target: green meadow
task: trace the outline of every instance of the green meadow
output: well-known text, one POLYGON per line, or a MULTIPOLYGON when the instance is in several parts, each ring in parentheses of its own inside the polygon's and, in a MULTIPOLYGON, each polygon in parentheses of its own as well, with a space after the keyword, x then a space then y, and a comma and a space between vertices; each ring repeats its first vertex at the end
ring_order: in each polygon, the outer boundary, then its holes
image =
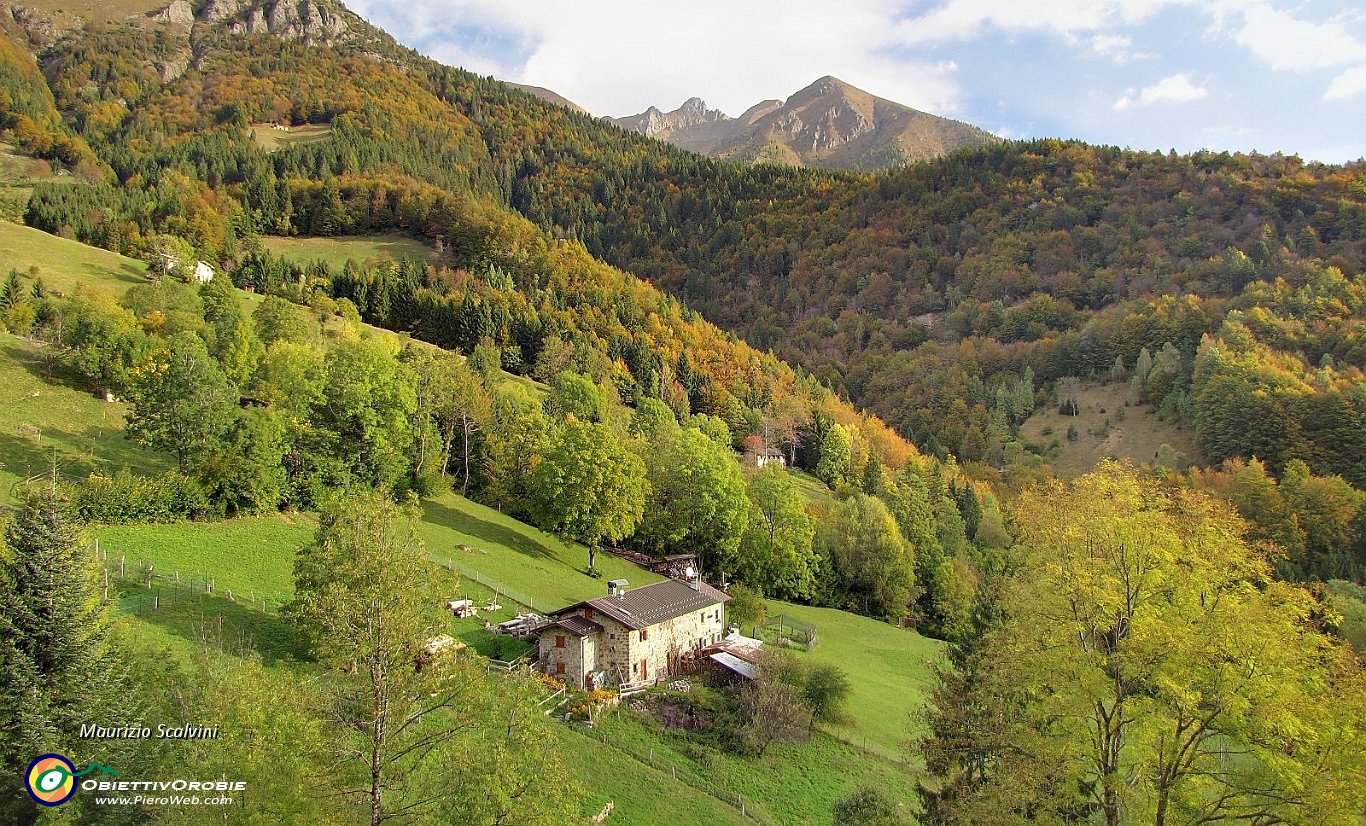
POLYGON ((416 239, 400 234, 386 234, 373 236, 307 237, 288 237, 270 236, 261 238, 264 247, 274 254, 301 264, 321 260, 331 268, 340 269, 349 258, 359 262, 370 260, 399 260, 410 258, 422 261, 430 260, 433 255, 431 248, 416 239))

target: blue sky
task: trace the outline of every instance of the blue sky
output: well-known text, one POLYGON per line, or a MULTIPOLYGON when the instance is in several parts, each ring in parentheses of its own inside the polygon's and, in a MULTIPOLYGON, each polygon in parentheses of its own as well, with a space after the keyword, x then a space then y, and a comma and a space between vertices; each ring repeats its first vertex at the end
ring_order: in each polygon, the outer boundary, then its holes
POLYGON ((1366 8, 1341 0, 919 0, 697 0, 684 4, 590 0, 351 0, 350 7, 406 44, 447 63, 504 79, 551 88, 597 115, 630 115, 653 105, 669 110, 694 95, 734 116, 761 100, 785 97, 826 74, 884 97, 981 126, 1005 137, 1064 137, 1143 149, 1277 151, 1319 161, 1342 162, 1366 157, 1366 8))

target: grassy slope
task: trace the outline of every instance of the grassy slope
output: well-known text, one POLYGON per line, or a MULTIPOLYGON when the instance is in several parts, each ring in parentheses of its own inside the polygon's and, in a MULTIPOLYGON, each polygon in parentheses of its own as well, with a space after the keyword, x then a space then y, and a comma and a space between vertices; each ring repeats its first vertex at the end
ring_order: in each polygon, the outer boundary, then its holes
POLYGON ((36 9, 55 16, 58 25, 69 24, 76 18, 97 22, 118 20, 131 16, 142 16, 161 9, 170 4, 167 0, 25 0, 21 5, 36 9))
POLYGON ((283 514, 256 517, 243 517, 219 523, 182 523, 156 525, 101 526, 92 530, 109 562, 124 556, 130 571, 145 563, 152 564, 158 573, 170 575, 178 571, 181 577, 203 580, 206 575, 217 579, 216 588, 283 603, 293 594, 292 569, 295 552, 312 541, 317 521, 311 515, 283 514))
POLYGON ((16 503, 19 481, 48 470, 55 455, 59 473, 69 478, 81 478, 96 470, 111 472, 123 466, 139 473, 154 473, 170 468, 174 462, 123 438, 126 403, 106 403, 91 394, 46 379, 34 344, 9 334, 0 334, 0 503, 16 503))
POLYGON ((795 605, 770 601, 770 617, 782 613, 817 627, 818 643, 809 653, 799 655, 815 661, 832 663, 844 670, 851 684, 848 723, 827 727, 832 736, 893 760, 907 759, 907 742, 922 729, 912 715, 923 706, 931 687, 930 665, 943 654, 944 644, 888 624, 838 610, 795 605))
MULTIPOLYGON (((623 722, 621 747, 571 761, 597 799, 617 801, 621 823, 743 822, 734 808, 693 787, 711 782, 735 789, 758 808, 765 822, 805 822, 824 819, 830 803, 857 780, 904 790, 907 777, 898 765, 910 710, 921 700, 926 662, 939 652, 935 643, 875 621, 835 611, 775 604, 773 608, 819 626, 820 644, 808 657, 835 662, 849 672, 854 691, 850 724, 829 729, 833 737, 868 749, 868 755, 823 735, 806 744, 779 747, 757 764, 714 752, 698 764, 696 751, 643 723, 623 722), (659 745, 658 756, 649 767, 633 756, 642 743, 659 745)), ((216 580, 217 596, 198 595, 189 585, 128 589, 122 596, 129 632, 186 653, 205 640, 230 649, 253 646, 271 662, 297 652, 282 622, 255 606, 225 599, 227 590, 273 603, 289 598, 294 553, 309 542, 314 522, 306 516, 274 515, 214 524, 102 527, 94 531, 106 553, 152 563, 160 574, 180 570, 183 579, 208 574, 216 580)), ((605 582, 582 574, 587 552, 455 494, 427 501, 421 531, 432 558, 529 596, 542 611, 602 593, 605 582)), ((21 394, 0 410, 0 450, 35 452, 13 437, 20 413, 46 422, 41 447, 56 446, 63 463, 88 453, 92 460, 151 472, 166 466, 165 461, 121 439, 122 405, 104 403, 78 391, 42 382, 22 341, 6 335, 0 357, 0 386, 40 391, 26 411, 21 394), (79 423, 79 431, 63 435, 55 423, 79 423)), ((48 286, 68 292, 83 283, 117 292, 142 281, 144 264, 18 226, 0 224, 0 265, 26 268, 35 263, 48 286)), ((625 578, 639 586, 659 578, 605 553, 598 560, 607 578, 625 578)), ((483 651, 490 641, 479 619, 452 622, 452 630, 483 651)), ((596 746, 581 734, 565 729, 566 748, 579 757, 596 746)), ((483 599, 489 591, 468 578, 450 588, 483 599)), ((506 607, 491 616, 496 622, 517 609, 505 599, 506 607)))
MULTIPOLYGON (((68 477, 81 477, 97 469, 111 470, 125 466, 137 472, 155 473, 171 466, 166 458, 128 442, 122 435, 126 404, 106 403, 81 390, 77 377, 59 372, 49 381, 39 358, 38 344, 6 334, 0 336, 0 502, 15 502, 15 483, 48 467, 55 449, 59 470, 68 477)), ((144 281, 145 263, 0 220, 0 274, 15 268, 27 277, 33 266, 47 288, 71 294, 79 286, 117 294, 144 281)))
POLYGON ((18 153, 12 145, 0 141, 0 220, 21 221, 31 193, 33 184, 39 181, 53 180, 54 176, 44 163, 18 153))
POLYGON ((634 587, 662 579, 606 552, 598 554, 597 566, 603 573, 603 579, 594 579, 582 573, 587 563, 587 550, 580 545, 567 543, 487 507, 451 493, 425 502, 421 533, 431 555, 440 561, 451 561, 457 569, 473 570, 534 600, 536 609, 542 612, 605 593, 605 581, 625 577, 634 587), (462 545, 469 546, 470 551, 461 550, 462 545))
MULTIPOLYGON (((699 797, 718 803, 729 821, 782 824, 827 822, 834 803, 864 784, 878 787, 896 801, 909 805, 913 797, 911 778, 904 767, 866 754, 819 732, 807 742, 773 745, 761 758, 746 758, 697 743, 689 736, 664 729, 652 720, 624 714, 617 718, 609 714, 590 731, 574 730, 583 744, 578 751, 604 743, 630 757, 636 769, 652 770, 687 783, 699 797), (744 819, 735 801, 737 794, 745 806, 744 819)), ((596 794, 615 800, 622 823, 638 824, 711 822, 679 818, 673 800, 661 794, 643 795, 631 788, 638 785, 634 775, 598 772, 592 786, 596 794)))
POLYGON ((48 288, 68 293, 72 292, 80 285, 95 287, 116 295, 135 285, 145 282, 146 263, 114 253, 48 234, 31 228, 0 221, 0 273, 7 273, 12 267, 26 274, 32 265, 38 266, 38 275, 48 288))
POLYGON ((790 475, 797 489, 807 501, 808 505, 819 510, 823 510, 834 501, 833 493, 825 484, 813 476, 801 470, 791 470, 790 475))
POLYGON ((1040 408, 1020 426, 1021 438, 1045 450, 1045 458, 1058 474, 1065 477, 1074 477, 1090 471, 1100 459, 1107 457, 1127 458, 1137 462, 1153 462, 1161 445, 1166 444, 1196 462, 1201 459, 1191 431, 1159 420, 1149 405, 1125 404, 1131 397, 1128 384, 1120 383, 1085 387, 1080 394, 1081 413, 1076 417, 1061 415, 1053 404, 1040 408), (1078 439, 1071 443, 1066 436, 1069 426, 1076 427, 1078 439))
POLYGON ((319 142, 330 138, 333 125, 329 124, 311 124, 283 129, 278 129, 270 124, 252 124, 251 129, 254 143, 269 152, 298 145, 304 145, 319 142))
POLYGON ((310 237, 262 237, 262 244, 272 253, 303 264, 322 259, 329 267, 340 269, 349 258, 360 262, 369 259, 386 259, 399 260, 406 257, 426 261, 432 258, 432 250, 422 242, 402 234, 387 234, 371 236, 310 237))

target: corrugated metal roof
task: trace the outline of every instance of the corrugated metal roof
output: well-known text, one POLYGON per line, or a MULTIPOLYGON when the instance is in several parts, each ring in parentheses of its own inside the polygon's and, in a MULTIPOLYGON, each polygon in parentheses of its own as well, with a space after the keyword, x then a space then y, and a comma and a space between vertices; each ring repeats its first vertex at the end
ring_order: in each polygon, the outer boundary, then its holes
POLYGON ((586 636, 602 632, 604 630, 603 626, 595 622, 580 616, 569 616, 560 620, 558 624, 562 627, 579 636, 586 636))
POLYGON ((753 680, 758 678, 758 666, 724 651, 711 654, 709 658, 729 670, 747 679, 753 680))
POLYGON ((620 596, 606 596, 569 606, 553 613, 560 616, 581 606, 587 605, 629 627, 636 630, 728 601, 729 597, 723 592, 700 581, 696 586, 676 580, 666 581, 626 591, 620 596))
POLYGON ((581 637, 588 636, 602 632, 604 628, 599 624, 580 616, 574 615, 543 624, 534 629, 534 633, 539 634, 551 628, 559 628, 581 637))

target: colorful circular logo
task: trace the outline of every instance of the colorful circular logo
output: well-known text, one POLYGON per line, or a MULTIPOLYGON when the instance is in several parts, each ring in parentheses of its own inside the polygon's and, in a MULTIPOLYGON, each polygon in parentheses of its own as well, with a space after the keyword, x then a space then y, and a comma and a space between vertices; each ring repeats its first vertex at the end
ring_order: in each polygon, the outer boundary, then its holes
POLYGON ((30 795, 37 803, 46 806, 57 806, 69 800, 76 791, 75 774, 75 766, 65 757, 58 754, 46 754, 33 759, 26 774, 27 788, 30 795))

